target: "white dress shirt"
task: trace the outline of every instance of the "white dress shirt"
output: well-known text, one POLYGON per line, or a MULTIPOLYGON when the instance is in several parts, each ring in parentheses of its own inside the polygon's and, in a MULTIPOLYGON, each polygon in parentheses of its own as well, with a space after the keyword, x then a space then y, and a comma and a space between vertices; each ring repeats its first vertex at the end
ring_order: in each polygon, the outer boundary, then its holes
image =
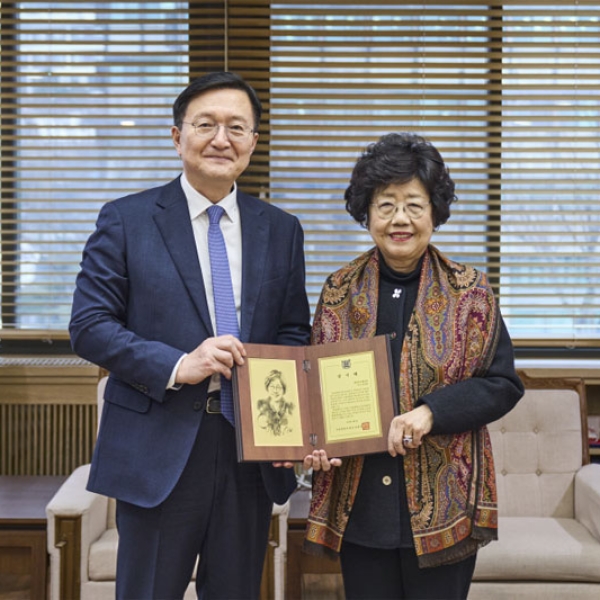
MULTIPOLYGON (((191 186, 183 172, 180 181, 186 197, 205 289, 208 307, 213 328, 216 336, 216 322, 213 289, 207 238, 209 222, 207 209, 214 204, 191 186)), ((232 191, 217 203, 226 211, 219 222, 224 236, 231 274, 235 305, 239 326, 241 311, 242 264, 242 246, 241 221, 237 201, 237 187, 235 183, 232 191)), ((167 388, 175 387, 175 377, 184 354, 175 365, 167 388)), ((210 391, 220 388, 220 378, 217 374, 213 376, 209 386, 210 391)))

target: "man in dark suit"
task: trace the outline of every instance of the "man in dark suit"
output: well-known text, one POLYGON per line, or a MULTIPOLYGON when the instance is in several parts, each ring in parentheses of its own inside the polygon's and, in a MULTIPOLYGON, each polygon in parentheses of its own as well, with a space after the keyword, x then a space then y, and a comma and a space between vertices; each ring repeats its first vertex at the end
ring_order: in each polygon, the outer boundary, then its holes
POLYGON ((111 372, 87 489, 116 498, 119 541, 117 568, 117 597, 122 599, 181 598, 190 580, 198 555, 197 588, 199 598, 217 599, 257 598, 273 502, 284 503, 295 486, 294 471, 270 464, 237 463, 235 429, 220 411, 219 387, 244 360, 244 342, 293 345, 309 344, 309 308, 306 294, 302 228, 296 218, 239 190, 235 182, 248 164, 257 142, 261 105, 254 91, 244 80, 231 73, 211 73, 192 82, 174 102, 172 138, 183 165, 183 174, 168 184, 110 202, 101 209, 95 231, 87 242, 74 296, 70 333, 76 353, 111 372), (207 233, 209 226, 207 210, 217 203, 225 211, 220 223, 225 239, 240 336, 215 334, 215 294, 212 288, 207 233))

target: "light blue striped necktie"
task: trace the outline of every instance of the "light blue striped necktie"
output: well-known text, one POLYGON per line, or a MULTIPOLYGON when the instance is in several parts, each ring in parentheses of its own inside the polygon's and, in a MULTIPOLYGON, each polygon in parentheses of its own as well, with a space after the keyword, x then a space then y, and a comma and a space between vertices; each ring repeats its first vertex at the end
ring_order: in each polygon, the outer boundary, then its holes
MULTIPOLYGON (((239 339, 239 330, 231 277, 225 242, 219 222, 225 211, 221 206, 213 205, 206 210, 209 218, 208 241, 216 321, 217 335, 231 334, 239 339)), ((235 426, 233 406, 232 382, 221 376, 221 410, 224 417, 235 426)))

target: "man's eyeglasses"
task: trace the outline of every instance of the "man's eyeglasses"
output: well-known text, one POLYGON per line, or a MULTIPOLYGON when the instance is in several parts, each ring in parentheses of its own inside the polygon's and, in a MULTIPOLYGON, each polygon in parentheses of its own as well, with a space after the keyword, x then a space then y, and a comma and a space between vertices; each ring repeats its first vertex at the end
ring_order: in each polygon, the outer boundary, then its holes
POLYGON ((222 127, 229 140, 234 140, 241 141, 250 137, 254 130, 248 126, 240 124, 230 125, 222 125, 207 121, 203 121, 195 123, 187 122, 182 122, 183 124, 187 124, 193 127, 197 136, 204 139, 212 139, 217 135, 220 128, 222 127))
POLYGON ((427 207, 431 203, 421 204, 414 202, 397 204, 386 200, 372 202, 372 204, 378 217, 384 220, 389 220, 393 218, 397 210, 401 209, 411 220, 416 220, 422 217, 427 207))

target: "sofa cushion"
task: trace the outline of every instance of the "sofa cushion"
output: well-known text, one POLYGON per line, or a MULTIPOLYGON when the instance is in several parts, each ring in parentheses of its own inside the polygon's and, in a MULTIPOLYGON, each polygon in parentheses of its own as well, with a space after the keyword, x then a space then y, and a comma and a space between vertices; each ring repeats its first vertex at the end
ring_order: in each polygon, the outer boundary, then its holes
POLYGON ((591 535, 587 529, 573 519, 533 517, 499 517, 499 541, 490 543, 479 551, 473 581, 521 581, 525 580, 595 582, 600 582, 600 545, 591 535))
POLYGON ((118 541, 118 533, 116 528, 110 528, 105 530, 101 537, 90 546, 89 563, 88 575, 90 580, 97 581, 114 581, 116 577, 116 561, 118 541))

